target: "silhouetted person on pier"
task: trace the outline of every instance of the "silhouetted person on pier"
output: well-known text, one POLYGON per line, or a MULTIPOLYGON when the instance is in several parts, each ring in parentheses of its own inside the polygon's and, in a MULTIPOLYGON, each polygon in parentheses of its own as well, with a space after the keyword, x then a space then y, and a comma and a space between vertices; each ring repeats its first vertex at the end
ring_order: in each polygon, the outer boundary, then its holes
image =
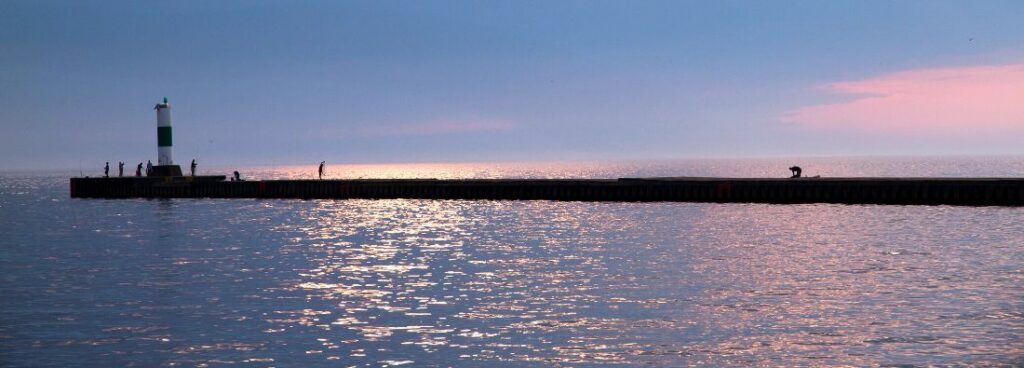
POLYGON ((104 169, 104 178, 109 177, 109 162, 106 162, 104 169))
POLYGON ((240 177, 240 173, 238 171, 234 171, 233 174, 233 181, 241 181, 240 177))
POLYGON ((124 165, 124 163, 123 162, 119 162, 118 165, 119 174, 118 175, 119 177, 123 177, 124 165))
POLYGON ((789 168, 790 171, 791 169, 792 174, 791 178, 800 178, 802 174, 802 169, 798 166, 794 166, 789 168))
POLYGON ((195 170, 197 166, 196 161, 194 158, 191 162, 190 170, 191 172, 191 176, 195 177, 195 170))
POLYGON ((322 180, 324 170, 325 162, 326 161, 322 161, 319 165, 318 172, 319 179, 322 180))
POLYGON ((150 160, 147 160, 146 171, 146 176, 151 176, 153 172, 153 166, 150 160))
POLYGON ((135 176, 137 177, 141 177, 143 164, 140 162, 137 167, 135 176))

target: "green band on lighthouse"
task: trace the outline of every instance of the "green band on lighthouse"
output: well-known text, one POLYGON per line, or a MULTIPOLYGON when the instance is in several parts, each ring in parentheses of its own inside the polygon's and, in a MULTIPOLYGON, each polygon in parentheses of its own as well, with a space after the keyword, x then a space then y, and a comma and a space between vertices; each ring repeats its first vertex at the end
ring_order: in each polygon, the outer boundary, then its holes
POLYGON ((162 147, 167 146, 172 146, 172 134, 170 125, 165 127, 158 127, 158 146, 162 147))

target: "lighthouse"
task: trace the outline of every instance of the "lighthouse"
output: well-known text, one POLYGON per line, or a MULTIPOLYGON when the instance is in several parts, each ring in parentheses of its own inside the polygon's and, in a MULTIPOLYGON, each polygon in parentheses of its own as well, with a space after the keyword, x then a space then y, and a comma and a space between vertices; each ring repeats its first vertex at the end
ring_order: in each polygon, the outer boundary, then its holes
POLYGON ((158 161, 158 166, 173 165, 172 152, 172 135, 170 105, 165 96, 162 103, 158 103, 154 109, 157 110, 158 161))
POLYGON ((157 113, 157 132, 158 154, 157 165, 154 167, 152 175, 157 176, 182 176, 180 166, 173 164, 172 149, 173 142, 172 138, 171 115, 170 111, 171 107, 166 97, 164 97, 163 101, 154 107, 157 113))

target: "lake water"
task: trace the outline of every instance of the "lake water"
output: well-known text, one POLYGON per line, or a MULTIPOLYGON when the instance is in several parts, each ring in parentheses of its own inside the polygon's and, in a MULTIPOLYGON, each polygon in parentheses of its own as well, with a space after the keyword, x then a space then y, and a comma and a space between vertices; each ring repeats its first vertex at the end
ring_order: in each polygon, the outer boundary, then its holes
MULTIPOLYGON (((67 173, 55 176, 27 173, 3 173, 0 184, 0 366, 345 366, 374 367, 397 366, 732 366, 1024 364, 1024 208, 926 206, 810 205, 424 200, 92 200, 68 198, 67 173)), ((439 177, 785 176, 793 160, 717 160, 699 161, 374 165, 328 166, 329 177, 439 177)), ((864 158, 800 159, 807 175, 833 176, 1024 176, 1023 157, 961 157, 957 158, 864 158)), ((311 177, 316 166, 240 169, 249 178, 311 177)))

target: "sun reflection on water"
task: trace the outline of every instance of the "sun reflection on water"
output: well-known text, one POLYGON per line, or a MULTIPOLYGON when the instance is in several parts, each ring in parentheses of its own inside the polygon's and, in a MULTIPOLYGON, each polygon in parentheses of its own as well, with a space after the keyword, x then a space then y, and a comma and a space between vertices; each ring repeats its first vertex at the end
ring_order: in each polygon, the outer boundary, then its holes
MULTIPOLYGON (((373 201, 318 202, 295 215, 305 221, 279 227, 278 231, 296 234, 292 250, 311 261, 288 290, 326 308, 289 312, 292 319, 268 320, 276 328, 314 328, 326 349, 347 362, 426 356, 438 361, 462 360, 580 364, 615 362, 669 364, 682 360, 720 364, 773 364, 782 361, 856 365, 871 365, 918 356, 929 349, 966 348, 965 339, 985 343, 970 347, 980 353, 1013 349, 1004 341, 967 331, 952 337, 941 322, 945 311, 960 308, 954 304, 925 305, 924 299, 936 303, 939 292, 954 300, 981 279, 944 285, 935 281, 957 267, 956 247, 936 248, 928 244, 950 235, 906 232, 916 227, 905 222, 928 220, 915 211, 956 223, 955 214, 942 209, 897 208, 870 219, 862 215, 870 207, 814 206, 622 204, 389 200, 373 201), (897 236, 875 234, 869 229, 901 229, 897 236)), ((1020 235, 1005 234, 993 242, 1020 241, 1020 235)))

